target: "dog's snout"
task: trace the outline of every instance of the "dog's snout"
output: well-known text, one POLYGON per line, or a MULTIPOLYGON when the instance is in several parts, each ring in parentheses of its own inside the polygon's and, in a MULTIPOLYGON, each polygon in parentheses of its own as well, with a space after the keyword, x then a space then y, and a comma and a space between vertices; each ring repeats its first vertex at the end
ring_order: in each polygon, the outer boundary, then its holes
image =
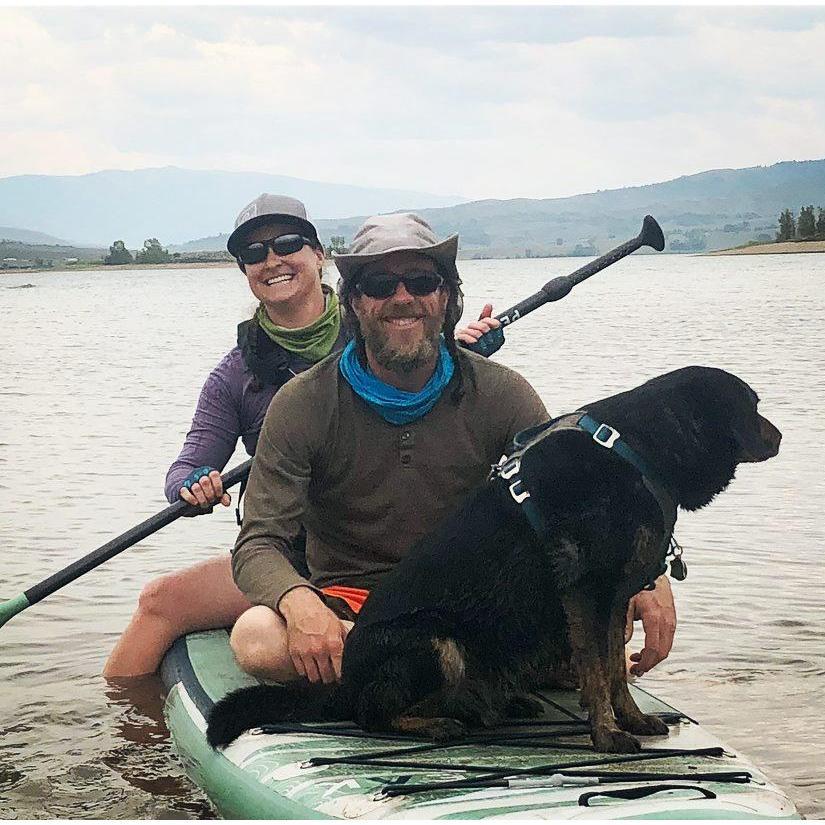
POLYGON ((782 438, 782 434, 775 425, 767 419, 759 415, 760 434, 765 445, 766 451, 770 453, 767 457, 772 457, 778 454, 780 444, 782 438))
POLYGON ((739 462, 751 463, 762 462, 777 455, 782 436, 780 431, 767 419, 757 413, 755 424, 751 431, 752 435, 745 439, 740 439, 741 450, 739 458, 739 462))

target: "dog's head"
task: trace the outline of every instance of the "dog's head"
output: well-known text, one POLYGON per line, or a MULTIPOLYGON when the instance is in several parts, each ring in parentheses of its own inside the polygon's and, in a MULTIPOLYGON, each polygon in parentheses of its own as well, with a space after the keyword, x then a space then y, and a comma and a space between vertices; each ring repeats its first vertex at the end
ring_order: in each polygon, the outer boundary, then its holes
POLYGON ((721 369, 706 367, 689 367, 668 374, 676 378, 684 398, 685 407, 696 425, 706 430, 706 435, 720 452, 737 464, 745 462, 760 462, 777 455, 781 439, 781 433, 772 423, 758 412, 759 396, 748 384, 736 376, 721 369))
POLYGON ((758 412, 759 396, 748 384, 736 376, 721 369, 705 367, 689 367, 669 374, 676 379, 684 405, 680 423, 692 428, 696 441, 692 454, 694 461, 686 464, 692 471, 683 490, 683 499, 680 503, 686 509, 696 509, 710 502, 715 495, 725 489, 733 478, 738 464, 746 462, 760 462, 777 455, 782 435, 772 423, 758 412))
POLYGON ((602 414, 603 420, 619 429, 631 444, 656 467, 680 505, 689 511, 704 506, 733 479, 737 465, 744 462, 760 462, 777 455, 781 439, 781 432, 757 410, 759 399, 755 391, 738 377, 721 369, 692 366, 657 377, 638 388, 589 406, 602 414))

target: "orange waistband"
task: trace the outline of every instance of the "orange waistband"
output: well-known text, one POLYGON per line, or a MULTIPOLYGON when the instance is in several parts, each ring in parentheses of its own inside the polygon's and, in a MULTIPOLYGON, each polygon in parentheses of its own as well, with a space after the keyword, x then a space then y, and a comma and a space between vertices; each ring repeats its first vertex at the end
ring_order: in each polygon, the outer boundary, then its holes
POLYGON ((358 588, 342 586, 330 586, 321 588, 322 592, 330 596, 340 598, 345 601, 355 614, 359 613, 369 594, 368 590, 358 588))

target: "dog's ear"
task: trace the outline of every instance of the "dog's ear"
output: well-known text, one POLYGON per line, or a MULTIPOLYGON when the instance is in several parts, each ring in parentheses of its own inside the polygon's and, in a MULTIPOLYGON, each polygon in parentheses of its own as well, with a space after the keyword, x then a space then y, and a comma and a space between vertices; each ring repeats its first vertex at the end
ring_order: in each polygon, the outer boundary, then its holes
POLYGON ((781 433, 770 421, 760 415, 755 410, 745 417, 733 422, 732 431, 735 438, 741 449, 739 462, 761 462, 777 455, 781 438, 781 433))

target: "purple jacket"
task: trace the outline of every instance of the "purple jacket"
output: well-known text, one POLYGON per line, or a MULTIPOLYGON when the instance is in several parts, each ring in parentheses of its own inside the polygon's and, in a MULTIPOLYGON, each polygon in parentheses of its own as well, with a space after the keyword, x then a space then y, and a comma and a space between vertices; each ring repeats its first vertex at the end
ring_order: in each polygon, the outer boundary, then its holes
MULTIPOLYGON (((209 466, 222 471, 235 451, 238 439, 242 439, 247 454, 253 455, 268 406, 278 389, 293 376, 313 365, 299 357, 278 348, 282 368, 274 371, 271 381, 264 384, 255 376, 247 365, 244 353, 240 345, 232 349, 209 375, 202 389, 191 426, 178 457, 168 470, 165 483, 165 494, 170 504, 178 501, 183 480, 194 470, 202 466, 209 466)), ((347 340, 343 330, 332 351, 336 352, 343 348, 347 340)), ((265 338, 264 344, 269 348, 276 347, 265 338)), ((242 324, 239 328, 239 341, 241 337, 242 324)))

